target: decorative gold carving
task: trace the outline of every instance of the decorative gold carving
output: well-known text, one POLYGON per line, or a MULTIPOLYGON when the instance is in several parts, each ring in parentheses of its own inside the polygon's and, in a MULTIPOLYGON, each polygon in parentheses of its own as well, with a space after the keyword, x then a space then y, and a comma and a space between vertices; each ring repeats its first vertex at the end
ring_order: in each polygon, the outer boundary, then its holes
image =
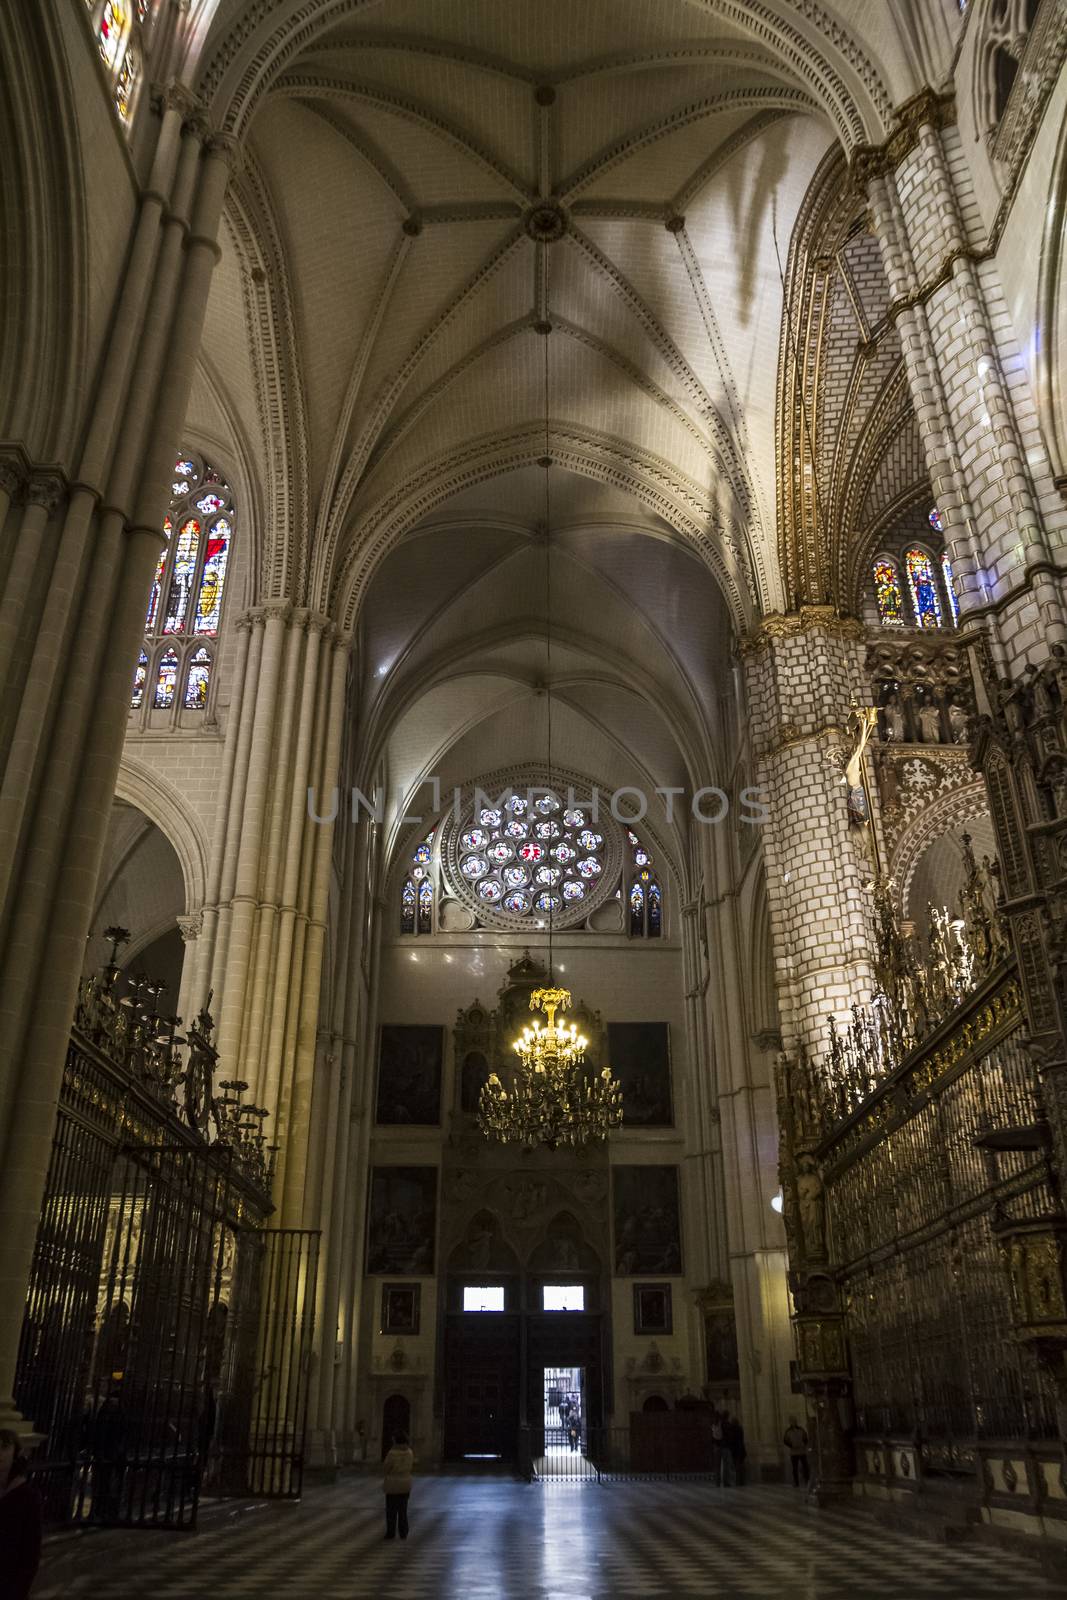
POLYGON ((927 86, 899 108, 895 127, 881 145, 859 144, 851 154, 850 169, 857 184, 864 186, 873 178, 892 173, 917 146, 922 128, 928 126, 939 129, 956 122, 956 107, 954 94, 939 94, 927 86))

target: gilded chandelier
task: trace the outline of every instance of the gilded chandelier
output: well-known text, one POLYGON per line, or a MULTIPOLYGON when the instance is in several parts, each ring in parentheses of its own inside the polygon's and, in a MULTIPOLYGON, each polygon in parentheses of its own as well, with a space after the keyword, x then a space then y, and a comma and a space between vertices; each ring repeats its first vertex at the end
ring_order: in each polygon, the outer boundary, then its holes
POLYGON ((506 1143, 579 1146, 601 1140, 622 1121, 621 1089, 607 1066, 598 1075, 584 1069, 587 1040, 571 1025, 556 1021, 556 1014, 571 1008, 571 992, 561 988, 540 988, 531 995, 530 1010, 544 1012, 546 1023, 536 1020, 512 1043, 519 1059, 511 1090, 505 1089, 498 1075, 491 1074, 480 1095, 479 1122, 486 1136, 506 1143))

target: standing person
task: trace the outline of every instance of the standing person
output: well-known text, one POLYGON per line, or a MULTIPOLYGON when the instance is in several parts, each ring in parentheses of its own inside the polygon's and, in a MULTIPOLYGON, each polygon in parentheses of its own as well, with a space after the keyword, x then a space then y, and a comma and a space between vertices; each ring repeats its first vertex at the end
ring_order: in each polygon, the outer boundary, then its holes
POLYGON ((746 1457, 746 1449, 743 1428, 739 1418, 728 1414, 724 1421, 724 1441, 731 1464, 733 1482, 739 1485, 744 1483, 744 1468, 746 1457))
POLYGON ((801 1472, 806 1485, 810 1480, 810 1470, 808 1457, 809 1441, 807 1432, 797 1421, 795 1417, 791 1417, 783 1441, 790 1455, 793 1485, 799 1487, 801 1472))
POLYGON ((3 1428, 0 1432, 0 1600, 27 1600, 40 1562, 42 1535, 42 1509, 39 1491, 28 1480, 28 1464, 21 1451, 19 1438, 14 1431, 3 1428))
POLYGON ((723 1416, 715 1409, 712 1413, 711 1429, 712 1451, 712 1474, 716 1483, 722 1483, 724 1445, 723 1416))
POLYGON ((386 1528, 385 1539, 392 1540, 398 1532, 401 1541, 408 1537, 408 1506, 411 1489, 414 1458, 406 1433, 399 1432, 394 1435, 391 1448, 384 1459, 383 1472, 386 1507, 386 1528))

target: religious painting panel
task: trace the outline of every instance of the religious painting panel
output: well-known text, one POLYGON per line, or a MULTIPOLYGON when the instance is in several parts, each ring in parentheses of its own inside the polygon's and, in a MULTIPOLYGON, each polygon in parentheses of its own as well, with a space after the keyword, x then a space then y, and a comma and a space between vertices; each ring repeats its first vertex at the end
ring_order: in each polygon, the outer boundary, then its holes
POLYGON ((608 1062, 622 1089, 623 1127, 669 1127, 673 1125, 673 1115, 669 1034, 669 1024, 665 1022, 608 1023, 608 1062))
POLYGON ((439 1125, 444 1030, 438 1026, 383 1024, 380 1031, 379 1062, 376 1119, 378 1125, 411 1125, 434 1126, 439 1125))
POLYGON ((385 1283, 382 1287, 381 1320, 381 1332, 386 1335, 409 1336, 417 1335, 419 1331, 421 1284, 405 1284, 385 1283))
POLYGON ((705 1317, 706 1381, 710 1384, 737 1381, 740 1376, 738 1347, 734 1312, 732 1307, 708 1312, 705 1317))
POLYGON ((368 1214, 367 1273, 373 1275, 406 1276, 428 1276, 434 1273, 436 1217, 437 1167, 393 1167, 379 1166, 371 1170, 368 1214))
POLYGON ((612 1168, 615 1241, 615 1273, 619 1276, 642 1276, 656 1274, 682 1274, 682 1258, 678 1188, 678 1168, 673 1165, 626 1165, 612 1168))
POLYGON ((638 1335, 671 1334, 673 1330, 671 1284, 634 1284, 634 1333, 638 1335))

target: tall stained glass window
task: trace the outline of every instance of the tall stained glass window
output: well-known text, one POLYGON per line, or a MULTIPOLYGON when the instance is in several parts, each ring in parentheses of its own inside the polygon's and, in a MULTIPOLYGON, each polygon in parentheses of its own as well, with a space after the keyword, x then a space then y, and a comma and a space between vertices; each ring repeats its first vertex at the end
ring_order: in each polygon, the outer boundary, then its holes
POLYGON ((100 0, 87 0, 90 24, 94 29, 98 49, 111 80, 113 104, 122 121, 128 125, 134 108, 137 88, 141 75, 141 63, 144 57, 144 44, 153 16, 156 0, 100 0))
POLYGON ((175 650, 171 649, 166 651, 160 656, 157 669, 155 693, 153 699, 154 709, 169 709, 174 703, 178 674, 178 658, 175 650))
POLYGON ((941 560, 942 571, 947 598, 954 625, 959 625, 960 609, 954 583, 954 577, 950 558, 947 553, 943 553, 941 560))
POLYGON ((131 709, 136 710, 143 706, 148 670, 148 658, 143 649, 139 655, 138 662, 135 672, 131 698, 131 709))
POLYGON ((904 559, 916 622, 921 628, 940 628, 942 624, 942 610, 934 567, 930 557, 923 549, 913 548, 907 552, 904 559))
POLYGON ((211 690, 215 640, 219 633, 231 547, 237 519, 232 493, 215 468, 196 453, 185 450, 176 460, 171 483, 171 503, 162 525, 166 545, 159 557, 148 599, 145 626, 145 681, 155 685, 147 706, 145 693, 131 698, 131 710, 189 712, 206 711, 211 690), (175 664, 173 687, 161 686, 160 673, 165 658, 169 665, 172 657, 175 664))
POLYGON ((904 608, 897 564, 887 558, 881 558, 875 563, 873 571, 876 597, 881 622, 886 625, 901 626, 905 623, 904 608))
POLYGON ((627 897, 630 937, 659 938, 662 934, 662 892, 653 856, 633 829, 626 829, 630 849, 631 867, 627 897))
POLYGON ((433 906, 434 896, 433 867, 433 831, 418 845, 413 853, 408 871, 401 885, 400 930, 402 934, 428 934, 433 932, 433 906))

